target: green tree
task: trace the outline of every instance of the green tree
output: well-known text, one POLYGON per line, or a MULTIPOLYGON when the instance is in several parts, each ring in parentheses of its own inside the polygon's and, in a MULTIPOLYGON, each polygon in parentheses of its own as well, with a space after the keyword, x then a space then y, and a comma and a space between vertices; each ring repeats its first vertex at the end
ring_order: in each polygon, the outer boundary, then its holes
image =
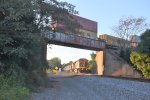
POLYGON ((4 1, 0 1, 0 10, 1 14, 0 27, 0 59, 1 63, 0 68, 0 74, 4 74, 7 77, 13 76, 27 86, 31 88, 34 86, 39 85, 45 85, 46 83, 46 75, 45 71, 46 69, 46 65, 41 58, 42 47, 41 47, 43 39, 37 26, 35 20, 36 20, 36 16, 34 12, 34 7, 31 3, 31 0, 10 0, 2 0, 4 1))
POLYGON ((61 68, 62 67, 61 63, 61 59, 57 57, 55 57, 49 60, 48 61, 49 66, 53 67, 57 67, 61 68))
MULTIPOLYGON (((36 76, 33 74, 33 70, 38 69, 42 69, 40 61, 39 55, 36 55, 40 52, 40 48, 39 46, 41 38, 39 37, 40 33, 37 33, 37 29, 36 26, 34 22, 34 14, 32 5, 30 4, 31 0, 1 0, 0 3, 0 81, 1 79, 0 88, 0 99, 3 100, 20 100, 20 99, 24 100, 24 97, 26 97, 29 91, 28 90, 25 86, 27 86, 27 83, 35 83, 32 76, 36 76), (36 62, 38 63, 33 63, 36 62)), ((42 71, 41 71, 39 75, 40 76, 42 75, 40 75, 42 71)), ((34 80, 37 81, 37 78, 34 80)))
POLYGON ((141 53, 145 53, 150 55, 150 29, 147 29, 141 36, 141 38, 140 36, 141 41, 138 45, 138 49, 141 53))
POLYGON ((95 61, 96 55, 93 51, 90 55, 91 56, 91 60, 95 61))
POLYGON ((136 69, 142 73, 144 77, 149 78, 150 78, 150 49, 149 51, 150 47, 150 42, 149 44, 150 40, 150 30, 146 30, 141 36, 141 41, 138 46, 138 48, 136 52, 132 52, 130 58, 131 61, 136 69))
POLYGON ((72 20, 70 16, 69 17, 69 12, 75 13, 74 10, 74 6, 65 2, 59 2, 56 0, 1 0, 0 3, 0 74, 4 74, 6 76, 12 76, 12 75, 16 77, 16 79, 20 80, 27 85, 34 85, 32 84, 40 85, 44 85, 45 83, 46 75, 45 71, 47 67, 46 61, 43 61, 42 54, 43 50, 42 48, 43 40, 45 43, 45 39, 41 36, 41 32, 45 31, 49 28, 49 24, 50 24, 52 20, 66 20, 63 22, 66 22, 72 20), (66 18, 64 17, 67 16, 66 18))
POLYGON ((65 25, 65 28, 57 28, 57 30, 55 31, 63 32, 67 31, 66 30, 72 33, 77 33, 77 29, 81 27, 79 23, 72 17, 72 14, 78 14, 78 13, 75 9, 74 11, 75 6, 69 3, 65 2, 60 2, 57 0, 37 0, 33 1, 34 3, 35 8, 34 10, 36 14, 37 18, 36 16, 36 21, 39 28, 43 30, 49 30, 50 28, 51 25, 52 27, 52 22, 56 21, 60 24, 65 25))
POLYGON ((90 71, 95 72, 96 63, 95 59, 96 55, 95 53, 91 53, 90 55, 91 57, 91 61, 90 59, 88 63, 89 69, 90 70, 92 70, 90 71))

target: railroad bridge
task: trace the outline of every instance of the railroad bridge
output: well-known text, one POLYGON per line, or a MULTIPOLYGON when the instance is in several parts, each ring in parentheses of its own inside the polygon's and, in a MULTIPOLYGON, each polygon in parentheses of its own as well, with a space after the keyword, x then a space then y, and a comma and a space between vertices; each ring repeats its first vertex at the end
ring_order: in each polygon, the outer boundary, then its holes
MULTIPOLYGON (((47 43, 52 44, 58 45, 71 47, 83 49, 92 50, 96 51, 96 56, 97 70, 97 74, 101 75, 103 74, 104 58, 104 51, 106 47, 106 46, 105 42, 98 40, 89 38, 76 35, 71 34, 67 34, 55 32, 55 33, 48 31, 50 32, 42 32, 42 36, 45 37, 45 38, 47 42, 47 43)), ((46 50, 47 52, 46 45, 48 44, 45 44, 45 59, 46 57, 46 50)))

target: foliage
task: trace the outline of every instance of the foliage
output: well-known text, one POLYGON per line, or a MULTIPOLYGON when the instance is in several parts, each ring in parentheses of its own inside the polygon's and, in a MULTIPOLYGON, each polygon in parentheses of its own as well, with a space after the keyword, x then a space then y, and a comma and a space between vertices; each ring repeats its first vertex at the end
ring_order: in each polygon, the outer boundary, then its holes
POLYGON ((57 67, 61 68, 62 67, 61 63, 61 59, 57 57, 55 57, 49 60, 48 61, 49 66, 52 67, 57 67))
POLYGON ((63 63, 62 66, 63 69, 66 65, 66 63, 63 63))
POLYGON ((133 63, 137 70, 140 70, 138 71, 142 72, 143 76, 146 78, 150 78, 150 55, 146 54, 143 54, 139 52, 132 52, 131 55, 130 59, 132 63, 133 63))
POLYGON ((53 22, 57 21, 58 25, 59 26, 63 26, 61 27, 57 27, 57 30, 56 31, 62 32, 66 32, 67 29, 68 32, 75 33, 76 33, 77 29, 81 27, 77 21, 72 17, 72 14, 78 14, 78 13, 75 9, 74 11, 75 6, 69 3, 65 2, 60 2, 57 0, 35 0, 34 5, 35 5, 35 9, 34 9, 36 13, 37 18, 36 21, 39 28, 43 30, 47 30, 48 29, 49 31, 50 25, 52 28, 52 22, 53 22))
POLYGON ((0 81, 1 79, 0 84, 0 100, 27 100, 29 96, 29 89, 28 89, 21 84, 23 83, 20 83, 20 81, 16 79, 17 78, 10 76, 12 77, 5 77, 2 75, 0 75, 0 81))
POLYGON ((141 41, 138 45, 138 49, 141 53, 145 53, 150 55, 150 29, 148 29, 141 35, 140 39, 141 37, 141 41))
POLYGON ((90 55, 91 56, 91 60, 95 61, 96 55, 93 51, 90 55))
POLYGON ((61 2, 56 1, 58 0, 45 0, 47 1, 41 0, 0 0, 0 75, 1 75, 5 76, 0 78, 0 99, 3 100, 23 100, 23 97, 28 94, 28 89, 24 88, 26 87, 30 87, 30 88, 41 85, 45 85, 47 81, 46 72, 47 65, 46 60, 44 61, 42 57, 43 57, 43 51, 42 45, 43 47, 43 41, 45 44, 45 39, 41 36, 41 32, 46 30, 48 26, 46 21, 50 21, 49 16, 53 19, 60 20, 66 20, 65 16, 69 16, 69 10, 71 9, 73 10, 72 6, 67 3, 61 2), (64 16, 64 17, 51 17, 54 16, 58 16, 58 14, 64 16), (17 81, 13 83, 18 85, 9 84, 16 80, 17 81), (12 76, 16 79, 9 79, 11 75, 12 76))
POLYGON ((137 49, 137 51, 136 52, 132 52, 131 55, 130 59, 132 63, 133 63, 135 68, 141 72, 145 78, 150 78, 150 42, 149 44, 150 38, 150 30, 146 30, 141 36, 141 41, 138 46, 137 49))
MULTIPOLYGON (((30 79, 33 80, 34 72, 38 72, 43 73, 45 66, 41 59, 41 44, 42 38, 35 22, 36 17, 33 10, 33 6, 31 5, 30 0, 23 1, 21 0, 15 1, 17 0, 4 0, 6 1, 1 1, 0 5, 1 11, 2 16, 0 22, 0 55, 1 67, 0 72, 6 76, 10 76, 13 75, 23 81, 29 84, 37 84, 35 83, 36 82, 32 83, 34 81, 29 81, 30 79)), ((40 76, 42 74, 36 74, 40 76)))
POLYGON ((93 72, 96 72, 94 70, 96 69, 94 69, 96 66, 96 61, 95 60, 96 54, 92 53, 91 53, 90 57, 91 55, 91 60, 89 60, 88 64, 89 68, 87 68, 93 72))

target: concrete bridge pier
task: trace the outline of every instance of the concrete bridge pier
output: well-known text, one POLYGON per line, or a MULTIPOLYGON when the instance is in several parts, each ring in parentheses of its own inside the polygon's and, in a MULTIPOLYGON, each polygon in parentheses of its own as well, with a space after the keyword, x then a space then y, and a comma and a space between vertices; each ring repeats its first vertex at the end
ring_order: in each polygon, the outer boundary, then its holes
POLYGON ((97 51, 96 54, 96 58, 95 59, 97 66, 97 74, 99 75, 103 75, 104 67, 104 51, 97 51))

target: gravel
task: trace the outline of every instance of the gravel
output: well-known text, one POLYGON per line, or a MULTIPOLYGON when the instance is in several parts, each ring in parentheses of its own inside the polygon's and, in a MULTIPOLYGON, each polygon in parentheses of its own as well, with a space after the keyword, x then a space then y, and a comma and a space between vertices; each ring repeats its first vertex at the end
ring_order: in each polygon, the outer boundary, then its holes
POLYGON ((50 81, 56 81, 54 82, 53 83, 53 87, 48 88, 44 90, 39 93, 32 93, 31 96, 31 100, 150 100, 150 83, 138 82, 134 81, 124 80, 111 78, 92 76, 71 76, 69 77, 52 77, 51 76, 50 81))

